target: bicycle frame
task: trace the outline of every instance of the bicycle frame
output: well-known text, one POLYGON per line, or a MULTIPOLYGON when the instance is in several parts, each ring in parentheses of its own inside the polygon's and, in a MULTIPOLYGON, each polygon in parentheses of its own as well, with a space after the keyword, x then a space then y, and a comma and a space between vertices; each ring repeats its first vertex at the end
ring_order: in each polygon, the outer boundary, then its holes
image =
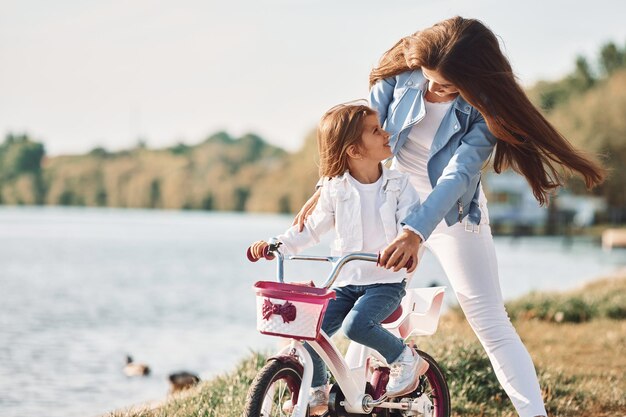
MULTIPOLYGON (((341 405, 350 413, 367 414, 375 407, 379 407, 418 411, 427 410, 430 404, 414 403, 385 402, 386 396, 375 400, 366 392, 369 370, 367 358, 372 356, 383 363, 387 362, 377 351, 351 341, 351 343, 345 359, 324 331, 320 330, 316 339, 308 342, 309 344, 328 366, 345 398, 341 405)), ((435 287, 409 290, 402 302, 403 314, 392 323, 383 325, 389 330, 404 339, 412 335, 426 335, 433 334, 437 328, 445 287, 435 287)), ((292 417, 304 417, 306 414, 313 373, 312 360, 302 341, 291 339, 291 343, 280 351, 273 357, 279 359, 300 360, 304 370, 297 403, 292 413, 292 417)), ((367 253, 354 253, 339 257, 332 257, 301 255, 284 255, 278 251, 279 242, 270 242, 271 251, 277 258, 277 277, 279 282, 284 282, 284 271, 283 264, 285 260, 305 260, 330 262, 333 267, 323 287, 328 288, 333 284, 343 266, 353 260, 378 262, 378 255, 367 253)), ((430 414, 424 411, 425 416, 430 414)))

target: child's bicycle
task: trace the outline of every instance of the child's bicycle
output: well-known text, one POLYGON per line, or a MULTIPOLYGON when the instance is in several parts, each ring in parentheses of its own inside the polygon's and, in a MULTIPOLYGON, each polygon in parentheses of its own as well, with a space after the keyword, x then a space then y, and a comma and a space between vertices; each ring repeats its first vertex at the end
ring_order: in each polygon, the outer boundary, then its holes
MULTIPOLYGON (((443 373, 436 361, 428 354, 418 350, 419 355, 429 363, 428 371, 420 377, 419 384, 413 392, 400 397, 388 398, 385 390, 390 370, 384 358, 377 351, 351 341, 344 359, 329 337, 320 329, 327 303, 336 296, 330 288, 342 267, 348 262, 356 260, 378 262, 378 254, 353 253, 340 257, 326 257, 302 255, 284 256, 278 249, 280 242, 273 240, 266 250, 266 259, 277 258, 277 282, 258 281, 254 286, 257 296, 257 329, 262 333, 291 339, 291 343, 269 359, 254 380, 249 390, 244 413, 244 417, 260 417, 281 416, 304 417, 309 415, 308 405, 313 371, 310 355, 302 343, 306 340, 325 362, 337 382, 331 386, 329 397, 329 410, 327 416, 338 417, 363 415, 448 417, 450 413, 450 399, 448 387, 443 373), (322 288, 284 283, 284 258, 291 260, 329 261, 334 266, 322 288)), ((404 339, 416 335, 432 335, 437 328, 445 287, 408 289, 400 307, 382 323, 386 328, 404 339)))

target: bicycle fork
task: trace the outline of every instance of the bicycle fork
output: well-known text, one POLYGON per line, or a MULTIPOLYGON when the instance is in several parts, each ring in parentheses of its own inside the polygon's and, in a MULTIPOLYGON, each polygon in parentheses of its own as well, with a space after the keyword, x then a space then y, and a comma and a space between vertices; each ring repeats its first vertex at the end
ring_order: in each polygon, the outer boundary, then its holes
MULTIPOLYGON (((314 341, 307 342, 311 346, 327 365, 333 375, 345 398, 341 405, 347 412, 361 414, 369 414, 377 404, 383 402, 386 397, 375 402, 370 395, 365 392, 367 370, 365 366, 350 369, 340 353, 332 343, 329 337, 321 330, 318 338, 314 341)), ((292 417, 304 417, 306 413, 313 374, 312 357, 301 342, 293 340, 291 344, 282 349, 275 357, 280 358, 289 357, 298 358, 303 364, 303 374, 297 402, 292 413, 292 417)))

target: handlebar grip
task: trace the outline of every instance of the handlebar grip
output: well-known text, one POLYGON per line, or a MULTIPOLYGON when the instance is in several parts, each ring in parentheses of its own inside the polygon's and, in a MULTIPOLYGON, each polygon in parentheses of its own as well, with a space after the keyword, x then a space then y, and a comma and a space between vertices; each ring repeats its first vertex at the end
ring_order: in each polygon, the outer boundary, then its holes
POLYGON ((274 259, 274 255, 272 254, 270 250, 270 246, 266 246, 263 251, 263 256, 266 260, 270 260, 274 259))
MULTIPOLYGON (((274 259, 274 255, 270 253, 270 248, 271 247, 267 246, 263 249, 263 252, 262 257, 266 259, 266 260, 270 260, 274 259)), ((261 258, 257 258, 252 255, 251 247, 248 247, 246 254, 247 257, 250 262, 256 262, 261 258)))
POLYGON ((251 249, 251 247, 248 247, 247 250, 246 254, 247 258, 250 262, 256 262, 260 259, 254 257, 252 254, 251 249))

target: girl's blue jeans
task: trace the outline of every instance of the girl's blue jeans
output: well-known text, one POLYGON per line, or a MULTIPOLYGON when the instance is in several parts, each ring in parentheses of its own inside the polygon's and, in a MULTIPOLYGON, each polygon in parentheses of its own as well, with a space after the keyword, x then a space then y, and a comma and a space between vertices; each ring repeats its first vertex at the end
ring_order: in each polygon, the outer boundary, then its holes
MULTIPOLYGON (((398 359, 404 348, 404 342, 382 327, 381 322, 389 316, 399 305, 405 294, 405 281, 399 283, 362 285, 351 285, 335 288, 336 299, 330 300, 322 324, 322 330, 330 337, 341 328, 347 337, 356 342, 376 350, 390 363, 398 359)), ((316 387, 327 384, 328 377, 326 367, 322 359, 309 345, 304 345, 311 355, 314 368, 312 387, 316 387)))

